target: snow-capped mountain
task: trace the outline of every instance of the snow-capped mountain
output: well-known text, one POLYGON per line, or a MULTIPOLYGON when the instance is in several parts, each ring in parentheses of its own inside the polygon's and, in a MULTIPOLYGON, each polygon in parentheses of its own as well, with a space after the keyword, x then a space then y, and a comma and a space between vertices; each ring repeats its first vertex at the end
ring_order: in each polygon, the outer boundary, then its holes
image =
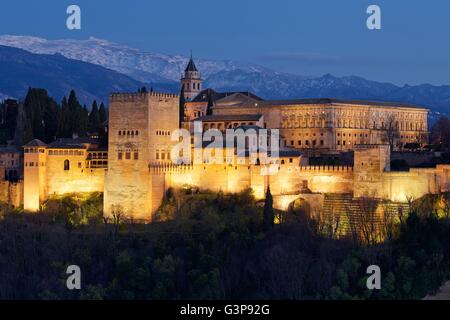
MULTIPOLYGON (((209 87, 222 91, 230 90, 243 91, 251 91, 264 98, 332 98, 363 99, 393 101, 423 105, 435 111, 450 114, 450 86, 434 86, 426 84, 415 86, 406 85, 402 87, 391 84, 372 81, 355 76, 337 77, 328 74, 320 77, 311 77, 278 72, 258 65, 227 60, 222 61, 203 59, 194 59, 205 81, 204 87, 209 87)), ((49 40, 36 37, 2 35, 0 39, 0 45, 15 47, 39 54, 60 54, 67 58, 79 60, 104 67, 116 71, 155 88, 164 88, 169 91, 176 93, 179 89, 179 79, 190 57, 184 56, 145 52, 128 46, 92 37, 86 40, 49 40)))
MULTIPOLYGON (((185 56, 154 53, 144 52, 137 49, 105 40, 91 37, 87 40, 49 40, 37 37, 4 35, 0 37, 0 45, 10 46, 23 49, 34 53, 47 54, 59 53, 68 58, 74 59, 101 65, 107 68, 126 74, 144 82, 165 81, 171 81, 178 82, 187 64, 189 58, 185 56)), ((201 59, 196 59, 196 64, 201 71, 202 75, 205 79, 220 72, 240 70, 247 73, 278 74, 278 73, 258 65, 242 63, 234 61, 224 61, 201 59)))
POLYGON ((103 67, 98 65, 67 58, 59 54, 49 55, 31 53, 21 49, 0 45, 0 100, 10 97, 22 100, 25 96, 29 87, 45 88, 52 97, 59 101, 73 89, 75 90, 80 101, 90 106, 94 100, 107 102, 109 93, 114 92, 131 91, 135 91, 145 85, 145 84, 115 71, 103 67))

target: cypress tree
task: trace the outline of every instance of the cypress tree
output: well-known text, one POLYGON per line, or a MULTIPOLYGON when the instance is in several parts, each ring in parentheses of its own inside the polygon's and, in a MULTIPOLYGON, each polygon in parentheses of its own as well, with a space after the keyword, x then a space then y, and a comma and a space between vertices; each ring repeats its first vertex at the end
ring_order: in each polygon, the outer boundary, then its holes
POLYGON ((58 127, 60 112, 58 104, 50 97, 46 97, 47 102, 45 106, 43 114, 45 142, 49 143, 56 139, 58 127))
POLYGON ((274 215, 273 202, 273 198, 270 191, 270 186, 268 186, 267 190, 266 195, 263 214, 263 221, 264 231, 268 231, 272 229, 274 225, 274 215))
POLYGON ((97 102, 98 101, 94 100, 89 117, 89 129, 91 132, 95 132, 98 131, 101 124, 99 111, 98 107, 97 102))
POLYGON ((70 118, 71 117, 67 99, 68 98, 64 97, 61 103, 61 110, 59 119, 58 130, 57 136, 60 138, 67 138, 71 137, 70 118))
POLYGON ((184 122, 185 110, 185 103, 184 86, 182 86, 180 94, 179 105, 179 126, 181 129, 182 125, 183 120, 184 122))
POLYGON ((31 129, 32 138, 37 139, 44 140, 44 125, 43 118, 42 114, 43 108, 40 89, 35 89, 29 88, 27 94, 25 98, 24 105, 27 118, 30 125, 31 129))
POLYGON ((69 125, 68 136, 66 137, 70 137, 75 133, 79 134, 82 124, 81 125, 82 117, 82 108, 76 96, 75 90, 71 90, 69 95, 68 104, 69 125))
POLYGON ((208 91, 208 101, 206 113, 208 115, 212 115, 212 108, 214 104, 211 90, 209 93, 208 91))
POLYGON ((102 125, 106 120, 107 122, 108 117, 106 109, 104 103, 102 102, 100 106, 99 111, 100 121, 102 125))
POLYGON ((58 125, 58 121, 59 109, 57 103, 50 97, 45 89, 29 88, 27 95, 24 102, 24 108, 32 134, 32 138, 40 139, 46 142, 50 142, 55 138, 58 125))
POLYGON ((83 105, 83 108, 79 109, 79 122, 77 131, 76 131, 79 136, 86 136, 89 129, 89 113, 88 109, 86 105, 83 105))
POLYGON ((31 131, 27 126, 27 120, 23 104, 19 104, 18 107, 15 130, 14 135, 14 142, 15 146, 20 147, 32 140, 32 135, 31 131))

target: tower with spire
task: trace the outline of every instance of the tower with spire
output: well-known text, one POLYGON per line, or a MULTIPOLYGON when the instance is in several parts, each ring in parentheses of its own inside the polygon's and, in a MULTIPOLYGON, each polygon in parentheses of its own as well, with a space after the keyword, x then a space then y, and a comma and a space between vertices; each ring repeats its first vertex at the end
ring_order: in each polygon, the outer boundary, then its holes
POLYGON ((184 92, 184 96, 186 101, 190 101, 198 95, 202 89, 202 80, 199 72, 193 60, 192 53, 191 53, 190 60, 181 79, 182 92, 184 92))

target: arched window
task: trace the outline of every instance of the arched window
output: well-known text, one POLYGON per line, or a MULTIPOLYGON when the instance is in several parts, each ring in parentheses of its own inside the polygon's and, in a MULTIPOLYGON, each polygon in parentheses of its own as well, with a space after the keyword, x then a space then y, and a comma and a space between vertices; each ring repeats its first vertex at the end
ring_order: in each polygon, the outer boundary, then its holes
POLYGON ((70 164, 69 160, 66 159, 64 162, 64 170, 66 171, 70 170, 70 164))

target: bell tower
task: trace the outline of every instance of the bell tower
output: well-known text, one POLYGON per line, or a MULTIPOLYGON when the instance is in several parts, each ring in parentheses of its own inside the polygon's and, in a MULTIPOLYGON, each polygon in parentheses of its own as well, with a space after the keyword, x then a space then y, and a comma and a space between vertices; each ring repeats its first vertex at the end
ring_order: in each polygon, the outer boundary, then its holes
POLYGON ((181 79, 181 84, 184 95, 186 101, 190 101, 198 95, 202 89, 202 80, 199 72, 194 62, 192 56, 191 52, 191 56, 187 66, 181 79))

